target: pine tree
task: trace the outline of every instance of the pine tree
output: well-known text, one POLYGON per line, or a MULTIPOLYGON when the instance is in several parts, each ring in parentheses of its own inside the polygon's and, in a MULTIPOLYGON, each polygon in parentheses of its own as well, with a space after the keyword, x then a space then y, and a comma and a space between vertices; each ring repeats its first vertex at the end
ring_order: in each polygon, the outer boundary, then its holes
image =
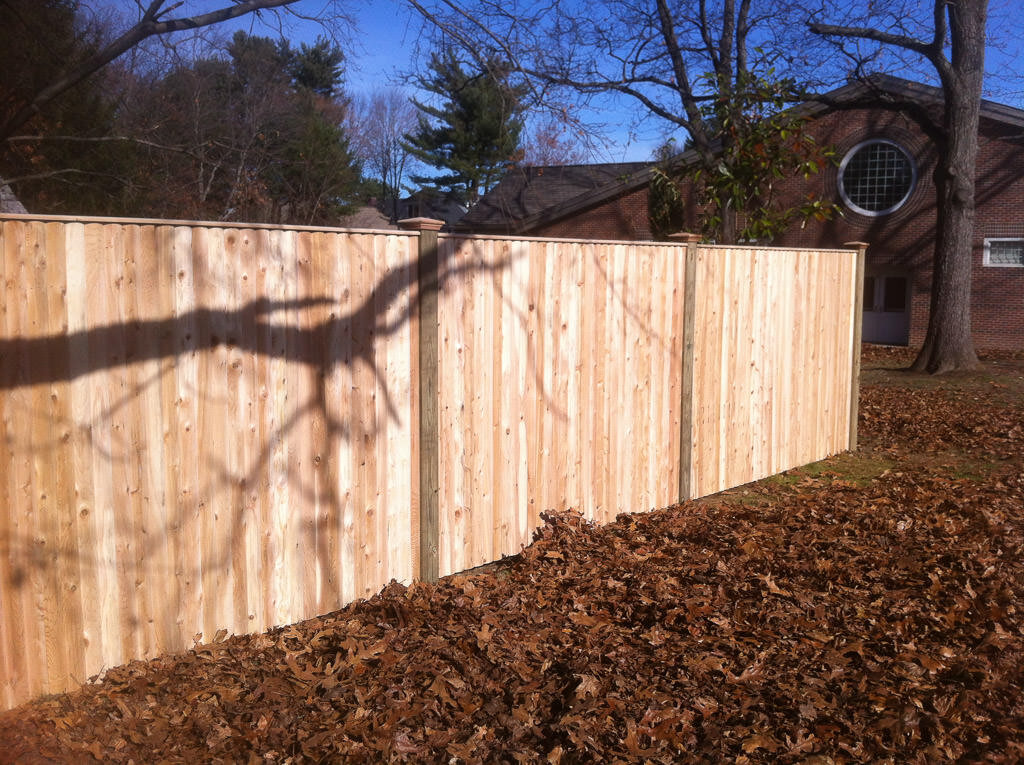
POLYGON ((325 38, 319 37, 313 46, 303 43, 298 51, 288 51, 287 43, 283 43, 291 62, 289 67, 292 80, 297 88, 306 89, 323 98, 334 98, 342 82, 343 68, 343 55, 340 49, 332 44, 325 38))
POLYGON ((494 60, 477 72, 467 72, 452 51, 432 54, 429 68, 433 75, 419 79, 420 87, 440 97, 441 105, 432 106, 413 99, 421 114, 416 132, 406 135, 406 147, 413 156, 425 164, 443 171, 439 175, 411 177, 414 182, 451 194, 467 204, 472 204, 495 184, 520 154, 520 141, 524 123, 521 91, 509 84, 506 67, 494 60))

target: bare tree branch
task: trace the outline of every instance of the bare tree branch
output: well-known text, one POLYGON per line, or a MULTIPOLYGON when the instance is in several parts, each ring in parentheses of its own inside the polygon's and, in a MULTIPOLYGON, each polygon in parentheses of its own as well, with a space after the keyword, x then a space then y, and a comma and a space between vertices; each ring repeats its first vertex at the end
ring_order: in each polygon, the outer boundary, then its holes
POLYGON ((180 1, 168 6, 167 0, 152 0, 143 10, 139 20, 115 39, 65 72, 35 95, 30 102, 14 112, 0 123, 0 140, 5 139, 25 124, 45 106, 57 97, 138 45, 143 40, 156 36, 210 26, 243 16, 264 9, 278 8, 293 4, 299 0, 238 0, 230 5, 199 15, 175 18, 162 18, 180 7, 180 1))
POLYGON ((122 179, 114 175, 94 172, 72 168, 64 168, 62 169, 54 170, 38 173, 7 178, 2 179, 4 184, 14 184, 29 181, 54 178, 64 176, 81 176, 112 179, 120 181, 122 179))
MULTIPOLYGON (((841 26, 814 22, 807 25, 811 31, 822 36, 833 37, 860 38, 898 47, 915 52, 930 59, 934 54, 936 46, 935 41, 925 42, 903 35, 899 35, 872 28, 841 26)), ((938 48, 940 55, 942 49, 940 41, 938 48)))
MULTIPOLYGON (((181 154, 196 159, 204 158, 191 149, 159 143, 136 137, 120 135, 116 136, 81 136, 59 135, 17 135, 6 138, 7 143, 32 143, 42 141, 59 141, 89 143, 130 143, 169 152, 181 154)), ((216 145, 225 146, 217 141, 216 145)))

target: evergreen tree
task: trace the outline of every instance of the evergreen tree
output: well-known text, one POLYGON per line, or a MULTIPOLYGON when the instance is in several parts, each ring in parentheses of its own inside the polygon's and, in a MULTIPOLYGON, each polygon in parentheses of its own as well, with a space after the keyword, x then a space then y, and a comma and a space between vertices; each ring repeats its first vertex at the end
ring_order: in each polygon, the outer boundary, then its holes
POLYGON ((524 123, 521 91, 508 83, 508 68, 493 60, 481 71, 467 72, 451 50, 432 54, 429 67, 432 74, 419 80, 420 87, 440 97, 440 106, 432 106, 413 99, 421 113, 416 131, 406 135, 406 147, 416 159, 443 172, 432 176, 412 176, 413 181, 439 191, 445 191, 469 205, 491 188, 520 154, 520 141, 524 123))
MULTIPOLYGON (((105 77, 97 77, 82 83, 59 100, 46 102, 28 118, 18 122, 18 132, 0 139, 0 176, 8 180, 23 203, 34 212, 97 212, 122 192, 118 177, 129 157, 125 146, 102 139, 111 129, 117 102, 105 77)), ((102 22, 79 13, 78 4, 69 0, 38 0, 34 2, 7 3, 0 1, 0 72, 0 122, 8 122, 65 67, 90 57, 107 34, 102 22)))
POLYGON ((290 68, 291 77, 296 87, 308 90, 324 98, 333 98, 342 81, 342 71, 343 54, 337 46, 333 46, 327 39, 320 37, 312 46, 302 43, 299 52, 291 52, 285 49, 291 59, 290 68))

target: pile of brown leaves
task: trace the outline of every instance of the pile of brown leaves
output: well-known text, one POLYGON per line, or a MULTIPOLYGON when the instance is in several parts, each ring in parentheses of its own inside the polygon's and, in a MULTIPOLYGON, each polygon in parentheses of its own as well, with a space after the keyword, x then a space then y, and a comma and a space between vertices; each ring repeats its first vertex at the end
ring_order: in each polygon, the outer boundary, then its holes
POLYGON ((866 449, 881 448, 893 467, 861 485, 830 472, 750 489, 747 502, 711 501, 629 516, 597 529, 572 513, 548 518, 532 546, 495 571, 450 578, 435 586, 393 584, 377 597, 326 616, 259 636, 239 637, 116 669, 75 693, 42 700, 0 716, 0 761, 235 762, 411 761, 416 762, 867 762, 1014 761, 1024 759, 1024 467, 1021 407, 967 407, 950 391, 865 386, 861 423, 866 449), (973 459, 999 457, 985 479, 956 477, 948 464, 953 448, 973 459), (919 459, 929 449, 944 456, 933 465, 919 459))

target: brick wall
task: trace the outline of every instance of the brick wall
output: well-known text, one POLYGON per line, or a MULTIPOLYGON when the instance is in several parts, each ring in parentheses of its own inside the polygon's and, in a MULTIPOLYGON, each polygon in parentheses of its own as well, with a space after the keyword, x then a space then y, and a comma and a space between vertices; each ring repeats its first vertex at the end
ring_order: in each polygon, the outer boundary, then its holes
MULTIPOLYGON (((914 159, 917 166, 916 184, 907 202, 892 214, 876 217, 863 216, 841 204, 842 214, 827 223, 810 223, 787 233, 776 243, 783 246, 834 247, 853 240, 869 242, 867 274, 900 274, 910 277, 910 345, 921 345, 927 324, 936 217, 933 175, 937 159, 934 147, 915 124, 900 114, 877 110, 855 110, 826 115, 816 120, 812 129, 817 141, 836 146, 838 160, 860 142, 873 138, 885 138, 900 144, 914 159)), ((974 260, 972 322, 976 345, 980 348, 1024 349, 1024 268, 991 267, 983 265, 983 242, 986 237, 1024 237, 1024 143, 1015 139, 1021 131, 983 120, 979 141, 976 231, 973 256, 974 260)), ((546 236, 610 239, 650 239, 645 187, 625 194, 529 233, 546 236)), ((838 167, 829 168, 807 181, 799 177, 788 181, 782 192, 796 197, 812 191, 838 203, 838 167)))
POLYGON ((1024 349, 1024 268, 984 266, 984 239, 1003 237, 1024 238, 1024 145, 1021 141, 1022 130, 1000 125, 986 125, 979 138, 978 184, 977 188, 974 259, 974 276, 972 284, 972 323, 976 345, 982 347, 1024 349))
POLYGON ((530 232, 530 234, 543 237, 559 237, 604 240, 651 240, 651 236, 648 218, 648 189, 644 187, 624 194, 604 203, 530 232))

